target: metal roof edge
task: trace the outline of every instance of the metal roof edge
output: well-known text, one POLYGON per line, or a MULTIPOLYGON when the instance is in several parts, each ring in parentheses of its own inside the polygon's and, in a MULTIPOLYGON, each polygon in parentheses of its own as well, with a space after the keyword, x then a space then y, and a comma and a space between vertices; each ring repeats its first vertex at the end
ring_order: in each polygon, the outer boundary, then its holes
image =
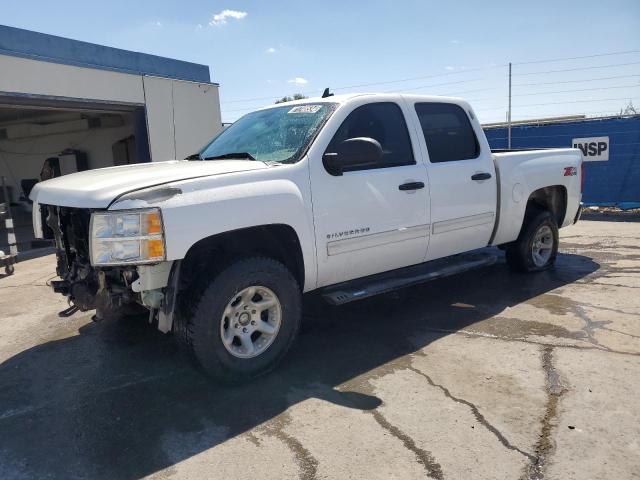
POLYGON ((111 47, 18 28, 4 25, 0 25, 0 54, 4 55, 75 66, 112 71, 131 74, 157 76, 166 78, 204 83, 211 83, 209 67, 205 65, 111 47))

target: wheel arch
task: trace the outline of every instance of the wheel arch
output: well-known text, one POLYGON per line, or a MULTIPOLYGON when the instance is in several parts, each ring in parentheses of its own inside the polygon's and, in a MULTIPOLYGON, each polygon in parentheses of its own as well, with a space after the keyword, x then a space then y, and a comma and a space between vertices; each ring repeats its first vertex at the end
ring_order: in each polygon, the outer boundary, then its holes
POLYGON ((562 227, 564 221, 567 214, 568 198, 567 188, 562 185, 550 185, 533 189, 527 198, 527 202, 506 202, 506 208, 500 215, 496 237, 492 245, 505 246, 515 241, 526 226, 531 217, 539 210, 547 210, 552 214, 559 228, 562 227))
POLYGON ((527 201, 524 218, 526 219, 537 209, 547 210, 552 213, 559 228, 564 222, 567 209, 567 188, 563 185, 554 185, 540 188, 531 193, 527 201))
POLYGON ((200 274, 214 274, 235 259, 245 256, 256 255, 272 258, 282 263, 289 269, 301 288, 304 289, 306 272, 303 253, 300 239, 294 228, 286 224, 263 224, 224 232, 209 236, 199 240, 190 247, 181 263, 180 274, 180 290, 187 286, 200 274))

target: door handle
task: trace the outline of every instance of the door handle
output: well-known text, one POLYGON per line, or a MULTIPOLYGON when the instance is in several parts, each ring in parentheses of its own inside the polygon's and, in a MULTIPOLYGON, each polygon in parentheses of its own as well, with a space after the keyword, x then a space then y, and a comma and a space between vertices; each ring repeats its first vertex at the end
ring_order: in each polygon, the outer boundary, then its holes
POLYGON ((425 187, 425 184, 422 182, 410 182, 399 185, 399 190, 404 191, 409 191, 421 189, 425 187))
POLYGON ((484 172, 482 173, 477 173, 471 176, 471 179, 475 181, 486 180, 491 178, 493 176, 489 173, 484 172))

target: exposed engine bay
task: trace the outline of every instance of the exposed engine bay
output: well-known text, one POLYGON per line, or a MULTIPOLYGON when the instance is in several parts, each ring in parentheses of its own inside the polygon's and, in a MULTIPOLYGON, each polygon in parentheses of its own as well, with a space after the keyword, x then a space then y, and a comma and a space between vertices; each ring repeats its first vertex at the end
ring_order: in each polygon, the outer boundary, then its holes
POLYGON ((60 314, 64 316, 69 315, 78 310, 85 311, 96 309, 96 319, 100 320, 105 313, 127 305, 141 303, 139 296, 130 289, 131 283, 137 279, 137 272, 134 266, 122 267, 93 267, 90 262, 90 228, 91 210, 43 205, 42 208, 46 216, 46 225, 53 230, 55 240, 57 261, 56 272, 61 279, 51 282, 54 291, 67 296, 71 307, 60 314))

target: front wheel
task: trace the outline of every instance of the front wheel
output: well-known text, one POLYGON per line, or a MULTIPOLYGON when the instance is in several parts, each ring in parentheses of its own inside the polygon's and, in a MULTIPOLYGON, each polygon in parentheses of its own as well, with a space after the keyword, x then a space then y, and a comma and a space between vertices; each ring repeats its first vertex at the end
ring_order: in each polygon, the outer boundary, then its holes
POLYGON ((541 271, 552 267, 555 262, 558 250, 559 236, 557 223, 553 215, 548 211, 539 211, 537 214, 531 215, 522 230, 517 240, 506 248, 506 258, 509 265, 514 270, 527 273, 541 271))
POLYGON ((233 382, 251 379, 270 371, 280 362, 294 341, 299 329, 301 314, 301 291, 294 277, 284 265, 272 259, 261 257, 254 257, 237 261, 201 286, 203 292, 186 323, 186 330, 182 334, 187 347, 204 370, 216 379, 233 382))

